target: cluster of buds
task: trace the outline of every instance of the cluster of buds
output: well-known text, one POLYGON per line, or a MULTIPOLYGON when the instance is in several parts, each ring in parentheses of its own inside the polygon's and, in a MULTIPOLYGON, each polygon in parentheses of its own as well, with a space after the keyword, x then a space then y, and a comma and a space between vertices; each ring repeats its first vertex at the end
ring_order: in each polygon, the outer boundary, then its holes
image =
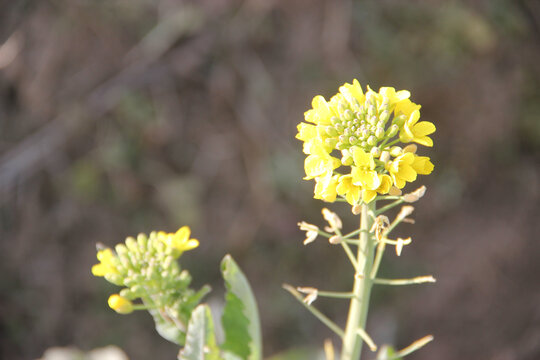
POLYGON ((305 179, 316 179, 315 198, 333 203, 338 195, 354 206, 362 200, 368 204, 379 194, 397 193, 409 182, 415 181, 418 175, 426 175, 432 173, 433 165, 428 157, 416 155, 417 147, 414 143, 426 146, 433 146, 433 142, 429 135, 436 131, 432 122, 420 121, 420 106, 409 100, 410 94, 407 90, 396 91, 391 87, 382 87, 377 94, 368 87, 365 95, 357 79, 351 84, 346 83, 339 88, 339 92, 328 101, 319 95, 312 100, 312 108, 305 113, 305 122, 299 124, 297 138, 304 142, 303 151, 308 155, 304 164, 306 175, 305 179), (400 142, 409 145, 403 146, 395 145, 400 142))
POLYGON ((175 233, 153 232, 149 235, 141 234, 136 238, 128 237, 124 243, 117 244, 114 249, 98 246, 97 258, 100 262, 92 267, 93 275, 103 277, 108 281, 116 285, 124 287, 119 293, 109 296, 108 305, 117 312, 122 314, 126 314, 138 309, 146 309, 160 313, 164 318, 174 321, 175 326, 186 329, 191 313, 208 290, 204 288, 197 292, 189 288, 191 277, 187 270, 182 270, 176 260, 181 256, 183 252, 197 247, 199 243, 196 239, 190 239, 190 229, 184 226, 175 233), (142 300, 140 304, 133 303, 138 299, 142 300))

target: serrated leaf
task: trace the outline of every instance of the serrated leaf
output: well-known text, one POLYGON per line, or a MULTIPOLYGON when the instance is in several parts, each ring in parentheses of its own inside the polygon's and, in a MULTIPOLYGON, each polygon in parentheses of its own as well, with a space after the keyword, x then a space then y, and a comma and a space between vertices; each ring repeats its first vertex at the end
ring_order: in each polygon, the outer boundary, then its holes
POLYGON ((215 338, 213 322, 210 310, 206 304, 203 304, 196 307, 192 314, 191 318, 189 322, 186 337, 185 347, 180 352, 178 356, 178 360, 220 360, 219 351, 215 338))
POLYGON ((262 359, 262 343, 259 316, 256 302, 247 279, 230 255, 226 255, 222 261, 221 268, 227 291, 225 299, 226 303, 222 320, 225 336, 225 341, 222 346, 223 349, 231 352, 237 355, 242 359, 247 360, 258 360, 262 359))

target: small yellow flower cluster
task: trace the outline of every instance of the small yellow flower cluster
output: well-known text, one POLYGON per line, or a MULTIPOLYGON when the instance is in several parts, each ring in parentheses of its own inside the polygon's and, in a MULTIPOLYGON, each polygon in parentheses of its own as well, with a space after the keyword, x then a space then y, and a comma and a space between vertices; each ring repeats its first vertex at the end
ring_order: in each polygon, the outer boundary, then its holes
POLYGON ((432 122, 420 121, 420 106, 410 101, 410 92, 405 90, 397 91, 391 87, 383 87, 376 93, 368 87, 365 95, 356 78, 352 84, 346 83, 339 88, 339 92, 328 101, 319 95, 312 100, 312 108, 305 113, 305 122, 299 124, 297 138, 304 142, 303 151, 307 155, 304 166, 306 175, 305 179, 315 179, 315 198, 330 202, 335 201, 337 196, 341 196, 352 205, 358 204, 361 198, 366 204, 370 202, 379 194, 386 194, 392 191, 399 193, 406 183, 415 181, 418 174, 425 175, 430 174, 434 167, 428 157, 416 155, 416 145, 410 144, 402 148, 397 143, 415 143, 426 146, 432 146, 433 142, 429 135, 436 131, 432 122), (334 156, 339 153, 339 157, 334 156))
POLYGON ((92 274, 99 277, 103 277, 108 281, 120 286, 126 286, 119 293, 109 296, 108 305, 117 312, 123 314, 131 313, 135 309, 132 300, 140 298, 144 301, 151 299, 152 304, 159 307, 171 301, 170 297, 160 302, 159 297, 163 294, 161 289, 178 288, 178 296, 191 295, 192 291, 187 288, 191 279, 186 271, 181 272, 178 264, 175 260, 180 257, 183 252, 197 247, 200 243, 195 239, 190 239, 190 227, 184 226, 175 233, 153 232, 148 236, 141 234, 136 238, 128 237, 125 242, 115 246, 115 250, 108 248, 101 249, 97 253, 98 264, 92 266, 92 274), (179 290, 185 290, 184 294, 179 290), (160 295, 153 294, 154 291, 160 295))

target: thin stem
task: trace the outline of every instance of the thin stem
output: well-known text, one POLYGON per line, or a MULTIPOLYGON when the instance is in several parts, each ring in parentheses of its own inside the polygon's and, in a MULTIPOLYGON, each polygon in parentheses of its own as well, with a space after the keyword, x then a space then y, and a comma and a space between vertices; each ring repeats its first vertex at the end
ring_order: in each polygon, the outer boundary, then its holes
POLYGON ((354 255, 347 242, 343 241, 340 242, 340 243, 345 251, 354 268, 357 273, 358 269, 358 264, 357 259, 355 259, 354 255))
POLYGON ((342 237, 344 239, 348 239, 359 234, 360 232, 365 231, 369 233, 369 230, 366 230, 358 229, 354 231, 353 231, 342 237))
POLYGON ((341 292, 323 291, 317 291, 318 296, 328 297, 333 298, 342 298, 349 299, 353 297, 355 295, 351 292, 341 292))
POLYGON ((329 328, 337 334, 341 338, 343 338, 344 334, 343 330, 317 309, 312 306, 305 303, 301 294, 295 289, 291 286, 287 284, 283 284, 282 287, 290 293, 301 303, 315 316, 329 328))
POLYGON ((378 215, 385 212, 390 209, 403 203, 405 201, 401 198, 379 209, 374 213, 377 215, 378 215))
POLYGON ((355 296, 351 299, 345 334, 343 340, 342 356, 340 360, 359 360, 362 347, 362 339, 358 333, 358 329, 364 329, 366 324, 370 293, 372 286, 372 281, 366 274, 370 274, 373 261, 373 244, 369 230, 372 225, 372 219, 368 214, 374 210, 374 202, 367 204, 362 204, 360 220, 360 233, 357 257, 358 267, 354 278, 353 293, 355 296))
POLYGON ((436 282, 436 280, 433 276, 429 275, 430 276, 422 276, 406 279, 385 279, 377 278, 373 279, 373 283, 377 284, 388 285, 403 285, 418 284, 431 282, 430 283, 436 282))
POLYGON ((370 278, 373 279, 376 277, 385 250, 386 244, 384 241, 382 241, 378 244, 374 262, 371 273, 370 274, 370 278))

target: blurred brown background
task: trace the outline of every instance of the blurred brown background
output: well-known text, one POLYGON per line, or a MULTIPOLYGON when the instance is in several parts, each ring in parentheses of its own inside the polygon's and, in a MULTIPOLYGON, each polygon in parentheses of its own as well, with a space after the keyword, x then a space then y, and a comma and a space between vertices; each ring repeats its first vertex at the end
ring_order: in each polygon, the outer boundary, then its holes
MULTIPOLYGON (((363 84, 410 89, 413 101, 422 104, 422 118, 436 123, 435 148, 420 150, 434 159, 435 174, 420 179, 429 187, 426 197, 417 204, 416 225, 401 226, 400 235, 412 234, 414 241, 399 258, 389 251, 382 271, 390 278, 433 273, 438 279, 437 285, 376 289, 368 329, 377 342, 391 342, 401 347, 431 332, 436 340, 409 359, 460 359, 527 360, 540 359, 540 201, 540 2, 534 0, 414 1, 142 0, 21 0, 0 2, 0 358, 13 360, 38 358, 47 347, 73 345, 86 349, 113 343, 122 347, 132 359, 175 359, 177 348, 156 335, 149 314, 119 316, 106 307, 106 298, 116 288, 90 275, 97 241, 111 246, 128 236, 157 229, 172 231, 187 223, 202 246, 182 258, 182 264, 193 273, 195 287, 209 282, 215 290, 208 300, 217 304, 223 296, 218 264, 224 253, 231 253, 249 276, 261 308, 266 357, 296 347, 320 346, 331 333, 281 289, 282 282, 331 290, 349 290, 351 271, 343 253, 321 240, 305 248, 296 223, 302 219, 322 225, 321 203, 312 199, 313 182, 302 181, 303 157, 295 129, 315 94, 332 95, 342 83, 357 78, 363 84)), ((319 301, 315 304, 342 324, 346 315, 347 303, 319 301)), ((345 206, 332 205, 352 227, 355 220, 345 206)))

